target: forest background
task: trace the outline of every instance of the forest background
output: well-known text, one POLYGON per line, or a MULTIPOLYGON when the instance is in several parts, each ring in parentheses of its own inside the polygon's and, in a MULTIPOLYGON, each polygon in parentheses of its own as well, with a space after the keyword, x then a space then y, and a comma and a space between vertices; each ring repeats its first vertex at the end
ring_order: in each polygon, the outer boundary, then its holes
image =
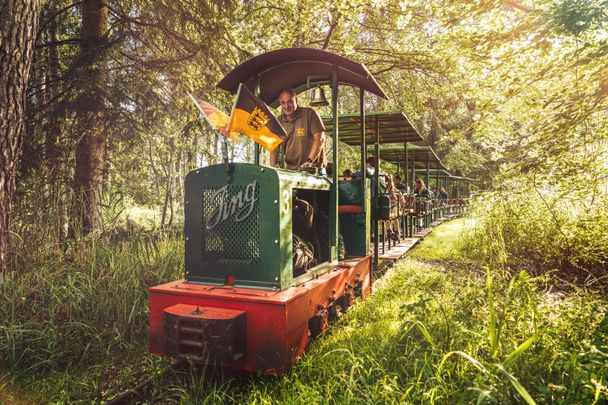
MULTIPOLYGON (((515 199, 525 205, 538 198, 551 229, 569 246, 566 255, 578 255, 560 215, 574 215, 567 220, 590 225, 604 206, 607 180, 606 145, 606 99, 608 94, 606 1, 535 2, 534 7, 510 1, 462 2, 221 1, 119 1, 101 0, 78 2, 55 0, 41 5, 33 58, 27 86, 25 129, 14 143, 12 177, 6 182, 16 184, 12 219, 2 221, 8 225, 12 247, 7 257, 8 266, 19 266, 17 252, 59 247, 91 232, 94 236, 171 227, 180 219, 183 175, 201 164, 217 162, 221 156, 217 135, 201 120, 187 96, 188 91, 229 112, 233 97, 214 86, 233 67, 257 54, 284 47, 301 46, 325 49, 364 62, 388 93, 390 100, 368 99, 367 111, 403 110, 454 174, 474 177, 476 188, 504 194, 499 199, 515 199)), ((251 158, 251 147, 230 145, 232 154, 243 159, 251 158)), ((340 99, 340 112, 356 111, 356 97, 340 99)), ((566 258, 574 266, 579 258, 566 258)), ((594 250, 584 254, 603 254, 594 250)))
MULTIPOLYGON (((42 359, 49 367, 83 360, 48 354, 38 356, 34 347, 57 331, 22 326, 36 318, 36 304, 27 308, 20 302, 52 295, 53 276, 60 285, 71 268, 112 269, 120 259, 123 266, 150 266, 149 274, 130 287, 142 289, 140 296, 124 295, 123 301, 141 300, 118 330, 136 329, 128 340, 140 336, 146 321, 133 328, 133 312, 145 311, 145 287, 164 278, 152 270, 153 261, 160 257, 158 241, 181 240, 183 180, 188 170, 220 160, 220 138, 202 121, 187 95, 188 91, 228 112, 233 98, 214 85, 236 65, 258 54, 283 47, 309 47, 327 50, 364 63, 389 95, 389 100, 367 99, 366 111, 404 111, 452 172, 474 178, 478 196, 473 206, 482 261, 495 270, 525 269, 533 275, 547 274, 568 284, 601 289, 606 285, 608 250, 608 4, 607 0, 509 1, 331 1, 83 0, 28 1, 22 10, 17 0, 4 0, 1 9, 2 50, 14 46, 26 59, 21 65, 2 58, 2 73, 18 72, 14 88, 21 89, 21 99, 3 88, 0 99, 2 148, 0 200, 2 208, 1 283, 6 286, 5 324, 0 332, 7 368, 31 367, 42 359), (8 21, 19 21, 22 33, 11 37, 8 21), (128 252, 135 252, 135 259, 124 259, 128 252), (24 40, 12 45, 11 38, 24 40)), ((231 155, 243 160, 252 157, 245 138, 240 146, 229 143, 231 155)), ((340 113, 356 111, 357 101, 346 90, 339 103, 340 113)), ((87 334, 85 327, 63 342, 67 346, 87 334)), ((357 152, 346 148, 346 165, 354 166, 357 152)), ((66 282, 84 289, 78 276, 66 282)), ((57 307, 57 318, 73 317, 57 307)), ((111 320, 95 319, 96 328, 111 320)), ((307 105, 307 93, 300 100, 307 105)))

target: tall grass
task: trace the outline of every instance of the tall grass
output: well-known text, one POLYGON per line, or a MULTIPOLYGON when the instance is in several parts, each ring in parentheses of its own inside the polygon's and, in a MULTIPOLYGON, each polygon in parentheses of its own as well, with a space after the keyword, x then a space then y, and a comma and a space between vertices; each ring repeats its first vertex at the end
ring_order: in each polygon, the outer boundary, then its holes
MULTIPOLYGON (((320 339, 313 342, 311 352, 286 377, 216 378, 194 373, 181 382, 159 381, 153 392, 153 401, 191 403, 461 403, 599 403, 608 400, 608 309, 606 297, 572 285, 568 291, 552 290, 548 278, 554 263, 568 263, 564 270, 580 275, 574 263, 583 267, 582 259, 564 255, 561 246, 520 246, 516 241, 534 241, 550 231, 541 230, 530 240, 522 225, 530 221, 503 215, 516 208, 509 199, 497 208, 489 207, 473 219, 454 221, 438 228, 405 260, 375 283, 375 291, 371 298, 358 304, 320 339), (544 248, 549 259, 535 263, 544 248)), ((117 241, 81 240, 68 247, 65 253, 48 246, 33 247, 16 262, 19 267, 5 283, 0 298, 0 363, 10 374, 10 380, 0 380, 0 392, 15 380, 28 382, 47 399, 58 402, 94 402, 109 398, 109 388, 130 386, 132 381, 124 376, 157 371, 164 363, 144 354, 147 340, 147 287, 180 277, 183 270, 183 246, 180 240, 141 234, 117 241)), ((584 265, 597 274, 601 253, 599 247, 592 261, 584 265)), ((523 210, 534 218, 534 207, 523 210)))
POLYGON ((156 401, 195 403, 211 402, 268 404, 273 403, 539 403, 599 403, 608 399, 606 384, 608 377, 607 306, 605 297, 575 289, 568 295, 555 294, 545 289, 546 277, 533 277, 524 271, 511 276, 509 272, 489 272, 463 248, 471 248, 456 240, 466 222, 462 220, 442 226, 406 259, 375 284, 375 292, 369 299, 358 304, 323 337, 313 343, 311 352, 285 377, 277 378, 260 377, 249 383, 203 379, 167 387, 175 396, 163 395, 160 389, 156 401), (451 238, 452 243, 437 243, 447 237, 451 238))
POLYGON ((91 366, 108 358, 145 345, 148 327, 148 287, 179 277, 183 271, 183 250, 181 241, 146 235, 135 235, 121 242, 101 241, 85 239, 73 243, 65 253, 57 249, 39 249, 21 262, 19 268, 13 268, 0 293, 0 358, 4 367, 16 376, 39 375, 48 371, 91 366))
POLYGON ((534 275, 549 273, 564 280, 597 288, 604 288, 608 283, 608 196, 604 196, 589 204, 579 199, 565 195, 560 196, 545 190, 536 192, 529 190, 525 192, 510 190, 504 190, 500 192, 487 193, 477 199, 472 215, 479 225, 466 239, 470 252, 477 255, 478 259, 491 268, 497 270, 524 268, 534 275))

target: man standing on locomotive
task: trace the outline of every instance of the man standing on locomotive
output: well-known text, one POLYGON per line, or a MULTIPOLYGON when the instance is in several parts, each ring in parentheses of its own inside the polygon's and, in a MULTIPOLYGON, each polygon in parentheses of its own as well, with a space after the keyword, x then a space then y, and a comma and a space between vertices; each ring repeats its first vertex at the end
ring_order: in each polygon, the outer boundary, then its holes
MULTIPOLYGON (((280 93, 279 98, 282 113, 278 118, 288 136, 284 141, 284 150, 286 167, 293 170, 303 167, 313 167, 323 172, 326 165, 325 146, 325 129, 322 120, 316 111, 310 108, 302 107, 298 106, 297 101, 296 94, 293 89, 285 89, 280 93)), ((279 147, 270 154, 270 162, 271 166, 276 166, 278 162, 279 147)))

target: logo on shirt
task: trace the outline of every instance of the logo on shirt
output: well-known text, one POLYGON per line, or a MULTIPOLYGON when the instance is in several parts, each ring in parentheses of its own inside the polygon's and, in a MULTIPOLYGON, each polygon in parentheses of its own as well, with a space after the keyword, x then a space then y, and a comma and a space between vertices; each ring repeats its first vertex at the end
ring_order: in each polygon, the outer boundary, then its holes
POLYGON ((300 137, 304 136, 305 134, 304 128, 297 128, 296 131, 296 135, 300 137))
POLYGON ((260 130, 268 123, 269 119, 268 115, 263 112, 259 107, 255 107, 247 119, 247 123, 250 128, 256 131, 260 130))

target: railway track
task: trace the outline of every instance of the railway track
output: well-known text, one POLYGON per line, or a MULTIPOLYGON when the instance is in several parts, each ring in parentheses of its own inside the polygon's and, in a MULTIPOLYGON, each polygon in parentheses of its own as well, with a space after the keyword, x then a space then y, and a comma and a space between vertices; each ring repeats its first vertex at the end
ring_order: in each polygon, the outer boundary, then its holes
POLYGON ((151 376, 128 389, 114 396, 105 403, 107 405, 122 405, 127 404, 142 403, 146 401, 146 399, 150 399, 151 392, 150 391, 153 387, 154 383, 157 381, 166 379, 172 382, 177 380, 178 373, 185 367, 182 363, 176 363, 167 367, 166 369, 159 373, 151 376))

